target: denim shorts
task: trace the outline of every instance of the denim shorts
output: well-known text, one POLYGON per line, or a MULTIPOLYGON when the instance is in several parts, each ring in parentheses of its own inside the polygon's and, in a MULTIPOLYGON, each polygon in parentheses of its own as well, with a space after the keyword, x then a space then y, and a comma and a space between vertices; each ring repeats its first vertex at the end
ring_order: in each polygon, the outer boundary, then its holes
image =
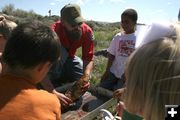
POLYGON ((116 90, 123 87, 125 83, 123 79, 118 78, 111 72, 110 71, 108 77, 99 84, 99 86, 110 90, 116 90))

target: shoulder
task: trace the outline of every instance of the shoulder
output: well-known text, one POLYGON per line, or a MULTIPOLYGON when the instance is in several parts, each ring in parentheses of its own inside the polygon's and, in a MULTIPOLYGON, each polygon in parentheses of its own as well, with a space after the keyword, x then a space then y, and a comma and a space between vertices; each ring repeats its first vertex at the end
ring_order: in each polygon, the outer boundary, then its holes
POLYGON ((26 90, 25 93, 28 94, 27 97, 32 103, 36 102, 38 104, 42 104, 49 105, 53 107, 53 106, 55 107, 60 106, 59 103, 59 101, 57 97, 55 97, 57 96, 44 90, 37 90, 33 89, 35 90, 26 90))
POLYGON ((51 28, 53 29, 57 29, 56 28, 61 26, 61 24, 62 24, 60 20, 57 21, 51 24, 51 28))
POLYGON ((52 24, 58 25, 56 24, 61 24, 61 21, 59 20, 55 22, 52 24))
POLYGON ((19 98, 19 100, 20 98, 23 104, 22 106, 32 112, 32 114, 38 115, 39 116, 40 114, 41 118, 45 117, 42 115, 51 116, 54 118, 56 115, 59 116, 61 107, 60 103, 57 97, 53 94, 46 92, 48 91, 33 89, 25 89, 27 90, 23 90, 23 94, 21 91, 21 95, 24 96, 19 98), (22 98, 24 99, 21 99, 22 98))
POLYGON ((44 90, 38 90, 37 94, 40 94, 38 95, 42 97, 39 98, 43 98, 47 99, 47 97, 51 98, 51 101, 57 102, 58 100, 56 96, 57 95, 55 95, 44 90))
POLYGON ((92 32, 92 30, 87 24, 83 22, 81 26, 82 26, 83 31, 87 31, 92 32))
MULTIPOLYGON (((85 23, 84 23, 80 26, 82 27, 83 37, 81 38, 88 39, 89 41, 93 41, 95 39, 94 36, 92 29, 85 23)), ((87 40, 86 39, 86 41, 87 41, 87 40)))
POLYGON ((120 39, 123 35, 124 34, 120 32, 118 33, 113 37, 113 41, 115 41, 120 40, 120 39))
POLYGON ((115 37, 120 37, 124 35, 124 33, 120 32, 116 34, 115 37))

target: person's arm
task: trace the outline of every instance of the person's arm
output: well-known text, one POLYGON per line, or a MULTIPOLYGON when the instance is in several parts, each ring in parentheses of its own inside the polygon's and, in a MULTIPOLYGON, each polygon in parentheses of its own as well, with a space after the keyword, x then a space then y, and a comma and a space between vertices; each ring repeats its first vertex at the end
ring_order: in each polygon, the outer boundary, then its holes
POLYGON ((106 70, 103 75, 101 79, 101 80, 105 80, 108 75, 110 71, 110 67, 111 67, 113 62, 115 58, 115 56, 109 53, 108 54, 108 62, 106 68, 106 70))
POLYGON ((119 39, 116 39, 116 36, 114 36, 107 50, 108 53, 107 54, 108 60, 107 64, 106 69, 102 77, 101 76, 101 81, 105 80, 109 74, 110 72, 110 68, 112 65, 115 58, 116 50, 117 42, 115 42, 119 39))
POLYGON ((123 97, 124 92, 125 94, 126 88, 125 86, 124 88, 120 88, 114 91, 113 93, 113 97, 119 100, 121 100, 121 97, 123 97))
POLYGON ((129 109, 128 111, 125 105, 122 101, 119 101, 119 102, 116 107, 117 113, 119 117, 121 117, 122 120, 143 120, 143 117, 140 116, 140 114, 136 114, 132 112, 129 112, 129 109))
POLYGON ((84 60, 83 63, 84 76, 85 75, 90 76, 91 73, 93 68, 93 62, 94 64, 93 60, 89 61, 84 60))
POLYGON ((91 71, 92 73, 93 65, 93 61, 94 57, 93 59, 94 51, 94 41, 93 43, 94 37, 93 32, 89 27, 85 34, 84 37, 85 35, 85 37, 82 44, 82 55, 83 65, 83 69, 84 75, 89 76, 90 78, 91 71))
POLYGON ((46 91, 47 89, 47 91, 52 93, 56 95, 60 101, 60 103, 63 104, 61 105, 65 107, 70 105, 72 102, 72 100, 64 95, 64 94, 57 91, 54 87, 50 80, 48 75, 47 74, 46 78, 41 81, 41 84, 46 91))
POLYGON ((73 101, 62 93, 58 92, 55 88, 52 92, 53 93, 57 96, 60 101, 61 105, 64 107, 66 107, 73 103, 73 101))
MULTIPOLYGON (((83 76, 81 77, 85 77, 89 79, 87 80, 90 80, 90 76, 93 68, 93 60, 89 61, 85 61, 84 59, 83 64, 83 76)), ((82 91, 86 91, 90 86, 90 82, 89 81, 85 84, 84 84, 82 88, 81 87, 82 91)))

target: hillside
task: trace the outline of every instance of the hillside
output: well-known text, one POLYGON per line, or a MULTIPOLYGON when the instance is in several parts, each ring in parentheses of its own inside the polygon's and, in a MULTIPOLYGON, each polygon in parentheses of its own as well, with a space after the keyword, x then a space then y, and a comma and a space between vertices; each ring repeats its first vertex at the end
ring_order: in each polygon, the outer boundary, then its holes
MULTIPOLYGON (((95 46, 95 52, 100 50, 105 49, 108 47, 110 42, 115 34, 120 31, 120 22, 113 23, 94 21, 84 21, 93 29, 95 38, 94 42, 95 46)), ((13 20, 14 21, 18 24, 25 21, 37 20, 41 21, 45 24, 49 26, 55 21, 56 21, 61 17, 59 16, 54 15, 52 16, 43 16, 36 13, 32 10, 31 11, 27 11, 19 9, 15 9, 13 5, 10 4, 10 5, 5 6, 0 13, 0 14, 4 14, 8 15, 9 19, 13 20)), ((92 76, 91 81, 93 84, 97 84, 99 81, 105 69, 106 65, 107 58, 100 56, 95 56, 94 68, 91 78, 92 76)), ((81 48, 77 50, 77 55, 80 56, 81 56, 81 48)))
MULTIPOLYGON (((13 4, 8 4, 10 5, 7 5, 3 7, 1 12, 0 13, 1 14, 5 14, 11 17, 9 18, 11 19, 17 23, 23 22, 29 20, 39 20, 41 21, 47 25, 49 25, 55 21, 56 21, 61 17, 56 15, 48 16, 43 16, 36 13, 32 10, 30 11, 26 11, 21 9, 15 8, 13 4)), ((96 21, 86 21, 86 22, 93 30, 98 31, 100 30, 107 31, 107 27, 109 32, 109 30, 114 30, 119 28, 119 24, 118 22, 116 23, 99 22, 96 21)))

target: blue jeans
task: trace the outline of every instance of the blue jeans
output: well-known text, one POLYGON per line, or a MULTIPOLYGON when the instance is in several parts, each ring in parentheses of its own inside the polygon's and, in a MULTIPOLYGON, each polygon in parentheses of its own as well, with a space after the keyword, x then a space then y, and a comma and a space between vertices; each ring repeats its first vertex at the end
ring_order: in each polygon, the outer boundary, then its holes
POLYGON ((113 73, 109 72, 109 73, 108 77, 99 84, 99 86, 110 90, 116 90, 123 87, 125 82, 123 81, 125 80, 116 77, 113 73))
POLYGON ((59 60, 55 63, 53 65, 50 70, 48 74, 50 77, 50 79, 52 83, 54 86, 55 87, 61 86, 62 85, 66 83, 73 82, 80 79, 83 74, 83 63, 81 59, 79 57, 75 56, 74 58, 68 57, 68 53, 64 47, 62 47, 61 50, 60 60, 59 60))

